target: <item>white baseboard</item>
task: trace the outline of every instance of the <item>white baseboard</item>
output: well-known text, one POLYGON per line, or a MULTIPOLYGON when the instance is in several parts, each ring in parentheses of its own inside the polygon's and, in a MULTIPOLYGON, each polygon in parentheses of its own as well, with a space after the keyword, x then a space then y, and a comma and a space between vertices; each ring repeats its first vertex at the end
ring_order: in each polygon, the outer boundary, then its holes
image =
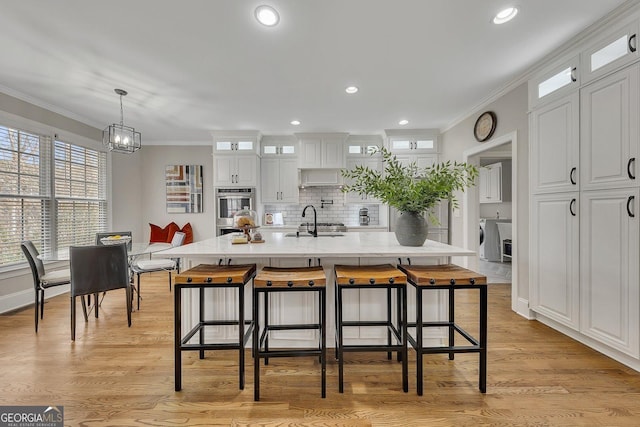
MULTIPOLYGON (((0 313, 4 313, 16 310, 34 304, 34 289, 29 289, 0 297, 0 313)), ((45 300, 51 297, 67 293, 71 290, 69 285, 62 285, 45 290, 45 300)))
POLYGON ((516 312, 516 313, 529 320, 535 320, 536 318, 535 314, 529 309, 528 299, 521 298, 517 298, 515 302, 515 306, 511 308, 516 312))

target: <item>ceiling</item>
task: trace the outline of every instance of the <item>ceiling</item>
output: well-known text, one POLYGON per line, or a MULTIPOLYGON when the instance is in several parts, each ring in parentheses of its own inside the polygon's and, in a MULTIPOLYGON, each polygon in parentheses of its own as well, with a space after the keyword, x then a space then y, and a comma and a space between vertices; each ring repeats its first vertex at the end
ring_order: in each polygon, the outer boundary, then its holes
POLYGON ((211 130, 259 130, 263 134, 291 134, 295 132, 348 132, 354 134, 381 133, 384 129, 399 128, 399 119, 408 119, 407 128, 445 128, 473 112, 493 94, 522 75, 547 54, 625 1, 621 0, 185 0, 121 0, 99 1, 77 0, 0 0, 0 51, 3 57, 0 69, 0 91, 101 128, 120 119, 119 99, 113 88, 123 88, 130 93, 123 99, 125 124, 141 132, 144 142, 190 143, 211 141, 211 130), (270 28, 258 24, 253 15, 255 7, 266 2, 280 11, 280 25, 270 28), (499 10, 516 4, 520 13, 509 23, 497 26, 490 21, 499 10), (355 95, 346 95, 344 88, 354 84, 361 90, 355 95), (289 123, 294 119, 302 121, 298 127, 289 123))

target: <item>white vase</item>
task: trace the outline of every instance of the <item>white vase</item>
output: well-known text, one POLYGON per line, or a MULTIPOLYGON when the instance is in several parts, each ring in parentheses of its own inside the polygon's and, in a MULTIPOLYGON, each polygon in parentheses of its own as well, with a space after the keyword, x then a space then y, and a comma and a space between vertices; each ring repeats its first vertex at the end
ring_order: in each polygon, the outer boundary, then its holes
POLYGON ((395 232, 398 242, 403 246, 422 246, 427 239, 428 229, 428 225, 425 217, 421 214, 413 212, 401 212, 396 222, 396 228, 395 232))

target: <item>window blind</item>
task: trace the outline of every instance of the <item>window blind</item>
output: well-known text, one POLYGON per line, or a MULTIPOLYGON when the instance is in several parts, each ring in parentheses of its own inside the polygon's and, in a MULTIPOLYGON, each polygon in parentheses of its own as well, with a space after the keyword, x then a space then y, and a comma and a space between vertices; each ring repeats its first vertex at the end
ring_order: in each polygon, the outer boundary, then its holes
POLYGON ((0 267, 25 262, 19 243, 24 240, 31 240, 41 253, 50 251, 52 222, 51 207, 51 181, 50 164, 51 138, 0 125, 0 245, 2 249, 0 256, 0 267))
POLYGON ((55 141, 54 157, 55 183, 56 245, 58 249, 65 248, 71 245, 86 245, 95 243, 95 233, 106 230, 107 216, 106 153, 59 141, 55 141))

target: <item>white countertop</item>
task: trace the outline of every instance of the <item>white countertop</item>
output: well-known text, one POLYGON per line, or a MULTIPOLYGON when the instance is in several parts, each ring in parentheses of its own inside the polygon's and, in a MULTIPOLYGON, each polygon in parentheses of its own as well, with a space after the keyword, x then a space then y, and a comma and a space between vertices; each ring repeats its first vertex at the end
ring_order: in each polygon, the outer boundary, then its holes
POLYGON ((233 235, 229 234, 154 253, 153 257, 173 258, 178 257, 210 257, 257 258, 306 258, 349 257, 432 257, 455 256, 471 256, 476 255, 474 251, 448 245, 431 240, 427 240, 423 246, 417 247, 403 246, 399 245, 393 232, 345 232, 343 236, 329 237, 285 237, 285 233, 274 232, 264 236, 266 241, 262 243, 232 244, 233 235))

